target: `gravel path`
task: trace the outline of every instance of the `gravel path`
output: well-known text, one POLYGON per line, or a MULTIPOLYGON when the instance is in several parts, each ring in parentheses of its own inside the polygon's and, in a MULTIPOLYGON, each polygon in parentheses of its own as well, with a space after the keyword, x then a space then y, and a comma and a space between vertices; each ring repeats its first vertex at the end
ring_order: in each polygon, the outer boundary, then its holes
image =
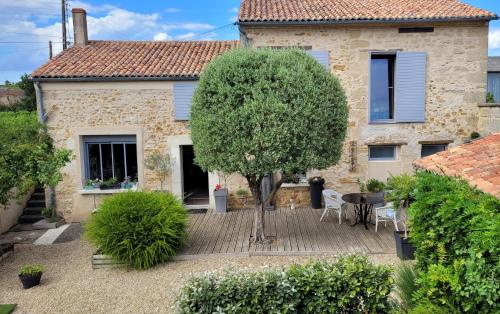
MULTIPOLYGON (((227 267, 259 269, 271 265, 285 265, 295 262, 305 262, 308 257, 277 256, 243 257, 212 256, 194 260, 172 262, 147 271, 140 271, 120 269, 106 269, 92 270, 90 260, 93 249, 86 241, 81 240, 72 242, 47 246, 36 246, 29 244, 17 245, 14 254, 0 263, 0 303, 17 303, 18 307, 15 313, 151 313, 172 313, 176 295, 185 281, 194 275, 202 273, 207 270, 223 269, 227 267), (27 263, 40 263, 46 265, 40 286, 24 291, 16 275, 21 265, 27 263)), ((376 263, 394 264, 399 262, 395 255, 373 255, 369 258, 376 263)))

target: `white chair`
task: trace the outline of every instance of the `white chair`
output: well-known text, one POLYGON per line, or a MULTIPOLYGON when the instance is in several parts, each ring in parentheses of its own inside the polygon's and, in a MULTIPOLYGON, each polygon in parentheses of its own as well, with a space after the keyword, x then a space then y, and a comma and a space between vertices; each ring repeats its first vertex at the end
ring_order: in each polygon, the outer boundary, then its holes
POLYGON ((392 202, 388 202, 383 206, 379 207, 375 207, 375 230, 377 233, 378 227, 378 223, 380 222, 384 222, 385 228, 387 225, 387 221, 392 221, 394 224, 396 231, 399 231, 397 221, 397 212, 394 208, 394 206, 392 202))
POLYGON ((341 220, 342 212, 344 212, 344 219, 347 211, 343 210, 346 204, 342 199, 342 195, 334 190, 327 189, 322 192, 325 203, 325 207, 322 215, 320 219, 321 222, 325 217, 329 215, 330 211, 333 211, 338 214, 339 225, 340 223, 341 225, 341 220))

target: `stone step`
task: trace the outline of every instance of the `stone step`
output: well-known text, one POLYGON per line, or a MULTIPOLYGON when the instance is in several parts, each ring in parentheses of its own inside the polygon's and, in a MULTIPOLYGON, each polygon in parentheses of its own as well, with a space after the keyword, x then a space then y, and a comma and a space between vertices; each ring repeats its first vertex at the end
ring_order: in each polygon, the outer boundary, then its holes
POLYGON ((45 194, 43 193, 33 193, 30 198, 32 200, 45 200, 45 194))
POLYGON ((27 203, 27 207, 40 207, 44 208, 46 205, 45 200, 36 200, 30 199, 27 203))
POLYGON ((43 207, 28 207, 23 210, 23 214, 30 215, 42 215, 42 213, 43 207))
POLYGON ((44 216, 40 215, 30 215, 24 214, 20 216, 18 221, 20 222, 18 223, 33 223, 38 221, 44 219, 44 216))

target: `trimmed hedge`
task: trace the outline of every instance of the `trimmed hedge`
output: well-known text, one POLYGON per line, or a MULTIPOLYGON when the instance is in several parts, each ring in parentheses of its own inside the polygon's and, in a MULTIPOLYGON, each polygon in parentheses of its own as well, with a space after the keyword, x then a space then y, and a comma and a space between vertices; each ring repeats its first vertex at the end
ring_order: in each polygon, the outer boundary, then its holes
POLYGON ((163 262, 167 261, 176 255, 176 250, 183 244, 187 237, 187 214, 182 202, 170 193, 144 192, 134 192, 130 191, 125 193, 118 193, 104 200, 85 228, 87 237, 105 254, 110 255, 118 261, 125 262, 138 269, 146 269, 163 262))
POLYGON ((415 302, 428 302, 453 312, 500 313, 500 200, 470 187, 465 181, 426 172, 418 172, 415 193, 415 200, 409 210, 412 242, 417 246, 416 257, 420 275, 417 282, 420 289, 414 295, 415 302))
POLYGON ((211 273, 190 280, 182 290, 177 302, 178 312, 183 313, 385 313, 390 311, 391 303, 388 298, 393 282, 390 268, 386 266, 376 266, 367 261, 367 257, 357 256, 343 257, 334 263, 317 261, 308 263, 304 265, 294 265, 287 269, 281 268, 266 271, 246 273, 247 272, 211 273))

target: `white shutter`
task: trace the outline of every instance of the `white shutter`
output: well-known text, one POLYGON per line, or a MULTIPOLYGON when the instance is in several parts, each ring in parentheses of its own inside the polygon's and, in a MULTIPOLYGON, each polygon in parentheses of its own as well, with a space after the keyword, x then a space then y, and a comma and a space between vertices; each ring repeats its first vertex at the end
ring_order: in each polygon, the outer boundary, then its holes
POLYGON ((174 114, 175 120, 189 120, 192 98, 198 82, 196 81, 176 81, 173 85, 174 114))

